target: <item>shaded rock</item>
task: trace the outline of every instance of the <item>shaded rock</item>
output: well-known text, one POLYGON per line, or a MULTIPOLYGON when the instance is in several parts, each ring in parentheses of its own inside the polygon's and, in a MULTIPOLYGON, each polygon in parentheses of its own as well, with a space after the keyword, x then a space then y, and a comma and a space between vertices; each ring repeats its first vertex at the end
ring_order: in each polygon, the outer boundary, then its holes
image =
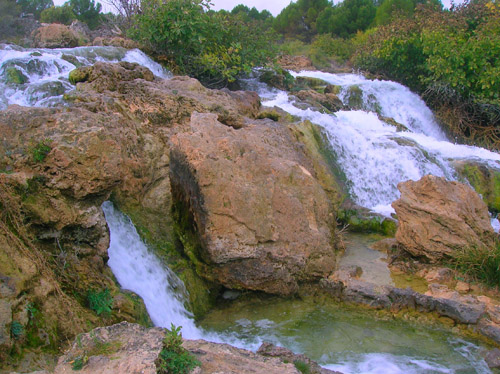
POLYGON ((20 85, 25 83, 29 80, 28 79, 22 72, 14 67, 8 67, 5 71, 5 75, 7 83, 16 84, 20 85))
POLYGON ((284 363, 281 359, 273 357, 268 357, 245 350, 236 348, 226 344, 218 344, 209 342, 202 340, 185 340, 183 346, 195 356, 201 363, 200 369, 194 369, 193 373, 208 374, 231 373, 258 373, 281 374, 301 374, 292 363, 284 363))
POLYGON ((479 324, 479 328, 481 333, 494 341, 498 344, 500 344, 500 325, 494 323, 490 321, 484 321, 479 324))
POLYGON ((80 335, 68 352, 61 356, 55 369, 54 374, 74 373, 73 364, 76 360, 82 360, 84 364, 78 372, 97 374, 132 373, 155 374, 157 369, 155 362, 163 346, 163 340, 165 336, 165 330, 160 328, 153 328, 147 329, 139 325, 123 322, 112 326, 94 329, 92 332, 80 335))
POLYGON ((401 183, 397 186, 401 192, 401 198, 392 204, 399 219, 399 224, 396 234, 397 241, 404 249, 414 256, 428 258, 432 263, 453 255, 456 250, 462 250, 472 247, 492 247, 495 235, 490 222, 486 205, 477 194, 466 185, 455 182, 449 182, 442 178, 428 175, 416 182, 410 181, 401 183))
POLYGON ((291 90, 294 86, 295 82, 295 78, 287 71, 282 69, 275 69, 277 70, 270 69, 266 69, 261 72, 259 76, 259 81, 263 82, 273 87, 283 90, 291 90))
POLYGON ((356 110, 360 110, 364 109, 363 95, 363 91, 360 87, 356 85, 351 85, 347 90, 345 96, 345 100, 348 106, 352 109, 356 110))
POLYGON ((283 55, 278 59, 278 63, 283 69, 292 70, 298 72, 302 70, 316 70, 313 65, 311 60, 305 56, 295 56, 283 55))
POLYGON ((130 39, 122 37, 116 36, 112 37, 97 37, 93 40, 92 45, 97 46, 111 46, 124 48, 128 49, 132 49, 139 48, 139 45, 134 41, 130 39))
POLYGON ((379 115, 380 116, 378 116, 380 120, 396 128, 398 132, 400 132, 409 131, 407 127, 404 125, 398 122, 392 118, 379 115))
POLYGON ((41 27, 34 31, 31 36, 33 40, 34 47, 39 48, 70 48, 75 47, 79 45, 78 36, 67 26, 60 24, 49 24, 51 25, 41 27))
POLYGON ((343 300, 354 303, 366 305, 373 308, 380 309, 390 309, 391 305, 391 301, 388 296, 391 288, 387 286, 380 286, 367 282, 355 279, 353 279, 345 284, 343 300))
POLYGON ((485 357, 485 360, 489 368, 500 368, 500 349, 496 348, 489 351, 488 352, 485 357))
POLYGON ((311 281, 328 275, 333 269, 335 262, 333 245, 333 215, 330 203, 325 193, 313 175, 305 157, 293 144, 286 129, 272 125, 250 125, 238 131, 220 124, 213 115, 193 114, 191 121, 191 132, 179 134, 172 139, 173 147, 171 153, 171 181, 174 200, 174 210, 183 223, 195 228, 193 234, 198 243, 184 243, 185 248, 198 264, 200 275, 207 277, 231 289, 244 288, 285 295, 297 292, 299 281, 311 281))
POLYGON ((463 161, 455 161, 454 166, 460 176, 466 180, 475 190, 481 196, 491 212, 500 213, 500 169, 493 168, 488 165, 473 161, 465 160, 463 161))
POLYGON ((87 24, 78 20, 73 20, 69 28, 76 35, 78 39, 78 45, 82 46, 83 45, 87 45, 91 39, 91 31, 87 24))
POLYGON ((327 84, 324 89, 324 93, 327 94, 329 93, 337 95, 341 92, 341 86, 329 84, 327 84))
POLYGON ((305 355, 301 354, 296 354, 288 349, 281 347, 275 345, 270 343, 265 342, 258 348, 257 354, 264 356, 271 357, 276 357, 280 358, 283 362, 298 363, 303 363, 307 367, 310 374, 341 374, 341 373, 327 369, 323 368, 314 361, 309 358, 305 355))
POLYGON ((335 112, 343 108, 343 104, 341 100, 336 95, 331 93, 323 94, 317 92, 313 90, 302 90, 294 94, 297 98, 305 102, 314 107, 319 108, 320 111, 324 111, 324 109, 331 112, 335 112))
POLYGON ((10 349, 12 344, 11 339, 10 328, 12 321, 12 306, 10 302, 4 299, 0 299, 0 358, 2 361, 6 359, 6 354, 10 349))

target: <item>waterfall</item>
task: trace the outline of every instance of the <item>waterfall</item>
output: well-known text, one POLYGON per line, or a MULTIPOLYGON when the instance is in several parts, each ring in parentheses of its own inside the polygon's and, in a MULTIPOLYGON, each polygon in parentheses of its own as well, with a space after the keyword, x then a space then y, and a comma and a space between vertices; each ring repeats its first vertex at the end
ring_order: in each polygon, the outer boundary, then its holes
POLYGON ((494 169, 500 169, 500 154, 478 147, 454 144, 447 139, 424 102, 407 88, 397 83, 388 81, 370 80, 358 74, 333 74, 318 72, 304 71, 293 75, 304 77, 319 78, 331 84, 340 86, 340 98, 347 102, 350 90, 354 87, 362 92, 362 110, 340 111, 333 114, 327 114, 294 106, 295 98, 285 92, 254 83, 252 88, 257 89, 266 106, 277 106, 293 115, 321 126, 329 140, 331 147, 346 178, 351 198, 358 204, 385 215, 389 215, 394 212, 390 204, 399 197, 397 183, 408 180, 417 180, 427 174, 431 174, 453 180, 458 180, 452 161, 463 160, 479 161, 494 169), (406 127, 408 131, 400 131, 383 117, 390 117, 406 127))
POLYGON ((149 68, 158 78, 167 78, 171 75, 160 65, 152 60, 138 49, 130 50, 117 47, 99 47, 101 46, 55 49, 27 49, 12 45, 0 45, 0 110, 12 104, 40 107, 55 106, 64 104, 63 97, 64 93, 75 88, 68 80, 69 72, 77 67, 91 65, 98 61, 109 62, 117 62, 121 61, 134 62, 149 68))

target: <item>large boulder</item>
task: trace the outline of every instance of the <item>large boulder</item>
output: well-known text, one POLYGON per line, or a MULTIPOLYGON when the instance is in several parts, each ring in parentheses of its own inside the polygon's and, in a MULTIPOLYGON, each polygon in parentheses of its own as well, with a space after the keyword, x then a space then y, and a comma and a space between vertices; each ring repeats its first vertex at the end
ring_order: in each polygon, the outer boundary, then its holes
POLYGON ((177 134, 172 140, 170 173, 175 212, 178 224, 191 230, 192 236, 185 235, 185 247, 189 255, 198 265, 198 273, 231 289, 249 289, 284 295, 293 294, 298 290, 298 283, 326 276, 332 271, 335 263, 335 253, 333 245, 335 220, 330 201, 313 174, 314 170, 285 127, 269 122, 249 125, 242 129, 236 130, 220 123, 215 115, 194 113, 191 119, 191 132, 177 134))
POLYGON ((43 26, 34 31, 33 31, 32 35, 34 47, 39 48, 70 48, 75 47, 79 45, 78 35, 72 30, 67 26, 60 24, 52 24, 43 26))
POLYGON ((495 234, 491 225, 487 207, 476 192, 466 185, 456 182, 451 182, 439 177, 428 175, 417 181, 409 181, 401 183, 397 186, 401 192, 401 198, 392 204, 398 217, 399 225, 396 234, 397 241, 404 249, 414 256, 427 258, 432 263, 453 255, 454 251, 466 249, 470 247, 492 247, 495 234))

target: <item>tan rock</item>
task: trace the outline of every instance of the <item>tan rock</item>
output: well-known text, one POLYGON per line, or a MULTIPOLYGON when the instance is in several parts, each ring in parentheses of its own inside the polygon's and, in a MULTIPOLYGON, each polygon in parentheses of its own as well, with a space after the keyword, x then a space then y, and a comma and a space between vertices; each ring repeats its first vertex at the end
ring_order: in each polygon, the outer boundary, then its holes
POLYGON ((76 34, 67 26, 60 24, 51 24, 49 25, 40 27, 32 33, 34 47, 39 48, 70 48, 78 46, 78 38, 76 34))
POLYGON ((397 186, 401 192, 401 198, 392 204, 399 219, 399 225, 396 235, 397 241, 403 248, 414 256, 425 257, 433 263, 453 255, 456 250, 462 250, 473 246, 484 247, 491 247, 495 235, 490 222, 487 207, 478 195, 466 185, 456 182, 449 182, 442 178, 429 175, 416 182, 410 181, 401 183, 397 186))
POLYGON ((428 270, 424 276, 423 276, 426 280, 427 282, 432 283, 445 283, 451 281, 453 277, 453 272, 451 269, 447 268, 433 268, 429 270, 428 270))
POLYGON ((139 48, 139 45, 134 41, 133 40, 117 36, 117 37, 106 38, 104 37, 97 37, 93 40, 92 45, 97 46, 111 46, 124 48, 128 49, 132 49, 139 48))
POLYGON ((461 293, 466 293, 470 291, 470 284, 462 281, 458 281, 455 287, 455 290, 461 293))
POLYGON ((278 63, 283 69, 298 71, 305 70, 316 70, 313 65, 311 60, 305 56, 294 56, 284 55, 279 58, 278 63))
POLYGON ((290 294, 297 291, 298 281, 309 281, 328 275, 333 269, 335 262, 332 242, 333 212, 325 193, 313 175, 313 168, 306 169, 307 163, 303 155, 294 146, 287 129, 271 125, 250 125, 240 130, 235 130, 219 123, 213 115, 193 114, 191 121, 191 132, 178 135, 172 139, 171 166, 171 180, 174 199, 179 205, 179 216, 191 211, 194 226, 201 245, 197 257, 201 264, 209 265, 212 271, 205 275, 229 288, 246 288, 280 294, 290 294))

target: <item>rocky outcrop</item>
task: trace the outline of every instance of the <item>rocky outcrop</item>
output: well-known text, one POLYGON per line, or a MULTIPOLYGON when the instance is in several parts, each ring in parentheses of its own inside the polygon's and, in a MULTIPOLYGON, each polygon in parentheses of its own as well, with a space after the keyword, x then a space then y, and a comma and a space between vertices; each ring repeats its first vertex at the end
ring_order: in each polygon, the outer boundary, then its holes
POLYGON ((284 69, 288 70, 292 70, 298 72, 304 70, 315 70, 311 60, 305 56, 298 56, 282 55, 278 60, 278 64, 284 69))
MULTIPOLYGON (((165 330, 160 328, 153 328, 147 329, 138 325, 123 322, 109 327, 95 329, 89 333, 80 335, 69 351, 59 358, 54 374, 74 373, 77 366, 80 373, 104 374, 129 373, 155 374, 157 370, 155 361, 163 347, 163 340, 165 336, 165 330)), ((202 340, 184 340, 183 347, 196 357, 201 364, 192 371, 193 374, 239 373, 300 374, 293 364, 294 360, 285 361, 285 357, 296 357, 313 369, 312 373, 330 374, 335 372, 320 368, 318 364, 303 355, 294 355, 289 351, 282 348, 281 350, 289 352, 289 356, 272 354, 281 348, 275 347, 274 351, 264 350, 262 354, 236 348, 226 344, 213 343, 202 340)))
POLYGON ((190 254, 199 265, 201 274, 229 288, 259 290, 271 293, 286 295, 296 293, 300 281, 310 281, 329 274, 333 269, 335 262, 335 253, 332 243, 333 239, 334 217, 329 200, 313 174, 314 170, 304 155, 291 139, 288 130, 270 123, 251 124, 238 131, 219 123, 214 115, 194 114, 191 119, 191 131, 177 135, 172 139, 173 147, 171 153, 171 181, 178 221, 192 229, 197 242, 184 247, 191 247, 190 254))
POLYGON ((113 64, 98 63, 94 67, 75 70, 76 89, 65 95, 68 105, 63 108, 23 108, 15 105, 0 113, 0 224, 0 300, 2 312, 0 318, 0 352, 7 353, 14 347, 25 345, 27 337, 42 336, 29 343, 33 346, 47 345, 57 350, 61 340, 70 339, 87 327, 87 323, 108 324, 123 320, 148 322, 144 307, 134 295, 120 291, 107 267, 108 231, 100 205, 112 196, 114 203, 132 218, 142 236, 166 261, 170 261, 188 288, 192 309, 198 316, 207 310, 217 293, 215 279, 249 278, 230 284, 236 287, 250 286, 279 293, 292 293, 300 282, 326 275, 334 264, 332 245, 334 222, 327 197, 336 196, 326 174, 320 178, 330 189, 326 195, 316 179, 321 162, 309 160, 314 153, 305 153, 297 138, 293 137, 285 122, 275 123, 268 119, 256 120, 260 110, 260 101, 255 93, 208 90, 195 80, 184 76, 162 81, 137 65, 125 63, 113 64), (196 149, 188 143, 198 144, 207 129, 216 131, 214 141, 199 149, 200 158, 206 150, 220 158, 213 164, 214 172, 221 173, 227 185, 235 188, 230 207, 209 205, 217 222, 228 222, 240 231, 234 236, 221 237, 220 242, 238 243, 240 233, 245 235, 241 261, 219 251, 212 262, 192 256, 195 265, 178 251, 190 252, 189 241, 183 240, 191 232, 179 224, 175 234, 171 208, 173 200, 170 179, 170 139, 178 133, 186 149, 196 149), (98 315, 88 307, 87 290, 101 291, 107 288, 114 299, 110 316, 98 315), (247 220, 249 204, 244 201, 253 189, 277 197, 270 202, 261 197, 261 222, 247 220), (211 113, 209 127, 191 128, 191 117, 194 112, 211 113), (295 233, 287 238, 285 215, 301 217, 289 221, 297 232, 309 233, 302 239, 295 233), (10 333, 14 322, 21 334, 19 339, 13 339, 10 333), (258 254, 246 256, 255 246, 260 248, 258 254), (201 263, 215 267, 206 273, 201 263), (256 287, 258 276, 268 276, 256 287), (68 318, 68 307, 78 318, 68 318), (260 170, 254 182, 251 170, 260 170), (271 187, 283 181, 287 188, 271 187), (256 264, 260 264, 267 266, 261 273, 256 264), (194 132, 193 139, 181 134, 194 132), (183 249, 177 236, 188 246, 183 249), (240 168, 235 160, 245 160, 240 168), (281 263, 289 260, 292 265, 288 267, 281 263), (231 174, 235 174, 235 183, 230 182, 231 174), (255 233, 254 240, 245 241, 255 233), (27 229, 21 233, 15 227, 27 229), (226 275, 231 270, 238 275, 226 275))
POLYGON ((398 217, 399 225, 396 234, 397 241, 404 249, 414 256, 423 257, 432 262, 438 261, 453 255, 454 251, 466 249, 470 247, 492 247, 495 235, 490 222, 487 207, 478 195, 469 186, 456 182, 449 182, 442 178, 429 175, 416 182, 410 181, 401 183, 397 186, 401 192, 401 198, 392 204, 398 217))
POLYGON ((31 36, 33 40, 34 47, 39 48, 70 48, 75 47, 79 45, 78 35, 72 30, 67 26, 60 24, 48 24, 50 25, 43 26, 34 31, 31 36))
POLYGON ((128 49, 132 49, 139 48, 139 44, 134 41, 130 39, 125 38, 123 37, 115 36, 113 37, 97 37, 93 40, 92 45, 97 46, 111 46, 124 48, 128 49))
POLYGON ((323 94, 313 90, 302 90, 294 94, 296 97, 304 103, 308 104, 308 107, 316 108, 318 110, 322 112, 335 112, 340 110, 344 108, 342 101, 338 98, 336 94, 331 93, 327 93, 323 94))

